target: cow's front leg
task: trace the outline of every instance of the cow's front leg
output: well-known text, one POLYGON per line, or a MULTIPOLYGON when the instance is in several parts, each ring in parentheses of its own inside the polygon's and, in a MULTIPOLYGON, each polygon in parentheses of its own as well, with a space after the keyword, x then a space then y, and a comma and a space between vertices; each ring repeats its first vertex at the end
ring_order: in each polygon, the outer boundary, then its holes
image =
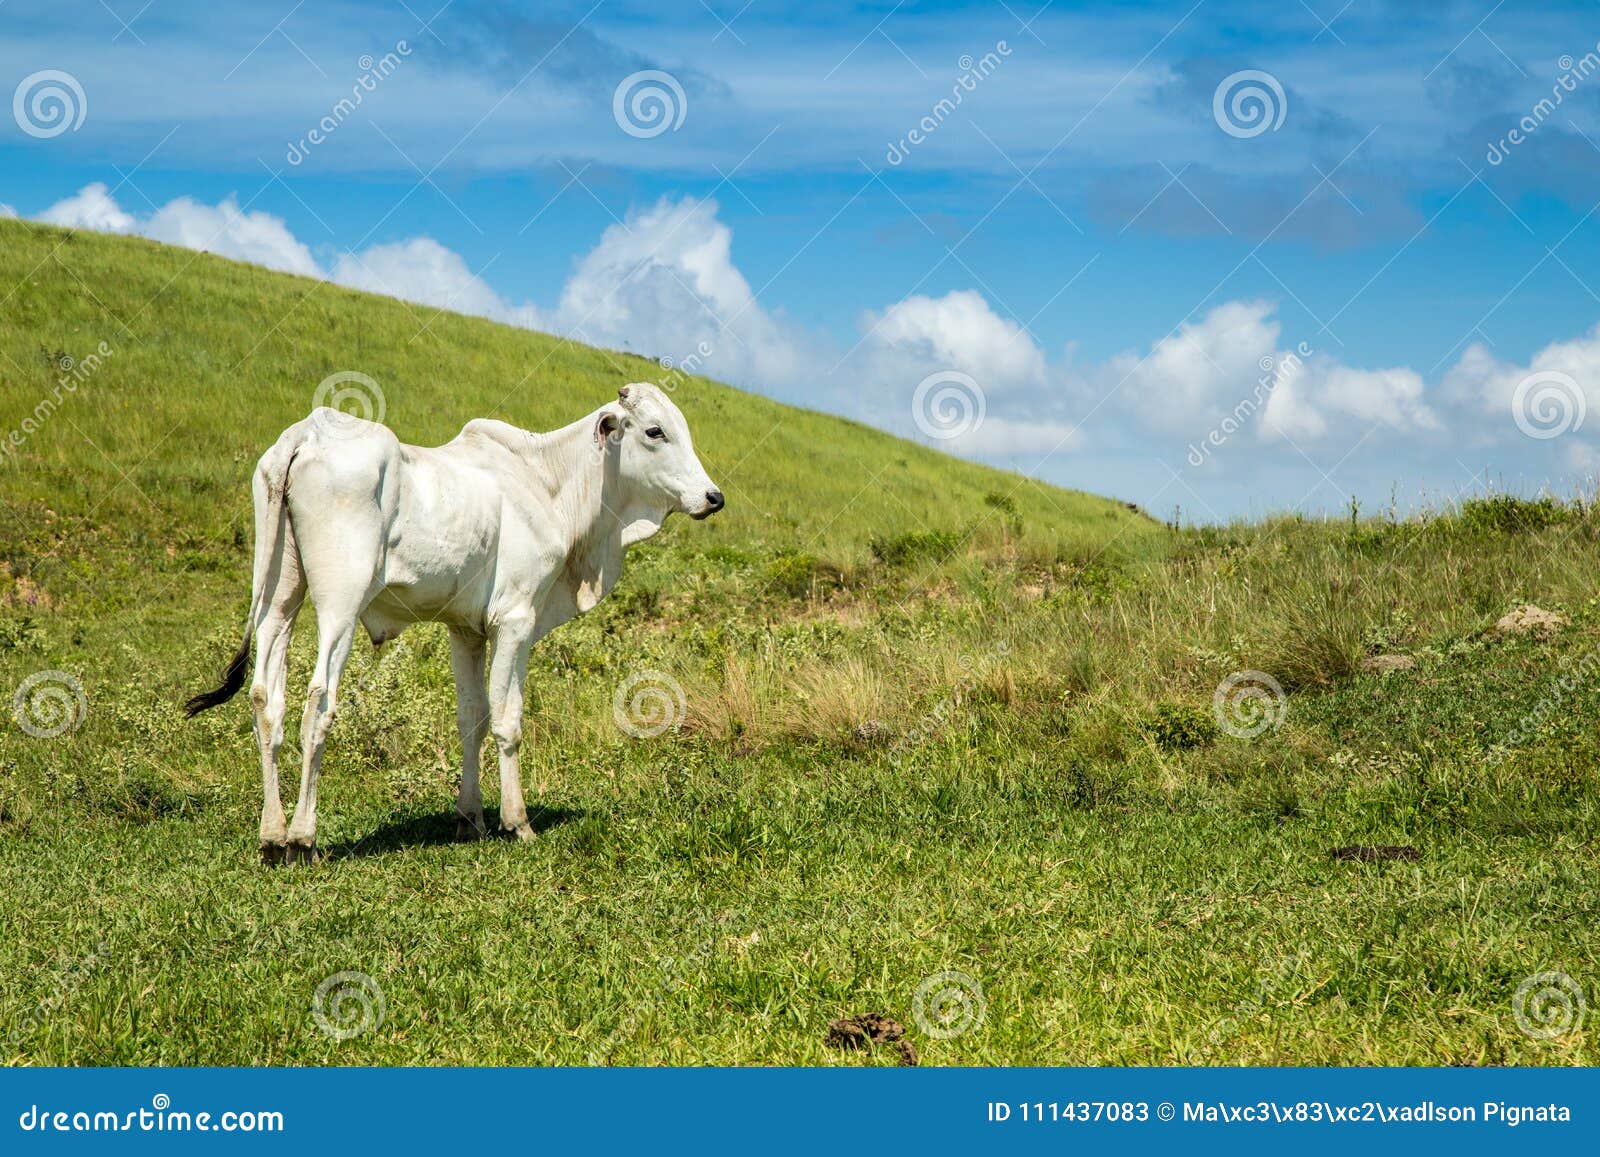
POLYGON ((528 820, 521 784, 519 764, 525 681, 529 654, 535 635, 532 622, 513 621, 500 625, 496 630, 489 678, 490 724, 496 743, 500 769, 501 828, 526 841, 535 837, 528 820))
POLYGON ((461 628, 451 628, 450 633, 451 657, 456 687, 457 705, 456 714, 462 749, 462 770, 456 806, 456 839, 475 840, 485 834, 480 787, 480 751, 489 728, 489 705, 485 685, 486 640, 483 635, 461 628))

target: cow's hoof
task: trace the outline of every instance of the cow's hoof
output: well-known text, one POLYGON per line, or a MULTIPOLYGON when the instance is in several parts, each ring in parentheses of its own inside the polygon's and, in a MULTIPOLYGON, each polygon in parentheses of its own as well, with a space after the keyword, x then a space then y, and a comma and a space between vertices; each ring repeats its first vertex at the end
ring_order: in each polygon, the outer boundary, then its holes
POLYGON ((265 866, 274 867, 281 865, 285 861, 286 845, 282 843, 263 842, 259 845, 262 862, 265 866))
POLYGON ((471 842, 479 840, 485 833, 485 826, 481 815, 474 817, 456 815, 455 841, 460 842, 471 842))
POLYGON ((526 842, 536 839, 536 833, 529 822, 524 821, 519 824, 502 824, 502 832, 514 836, 517 840, 526 842))
POLYGON ((285 864, 313 864, 316 859, 315 839, 304 841, 291 840, 286 847, 285 864))

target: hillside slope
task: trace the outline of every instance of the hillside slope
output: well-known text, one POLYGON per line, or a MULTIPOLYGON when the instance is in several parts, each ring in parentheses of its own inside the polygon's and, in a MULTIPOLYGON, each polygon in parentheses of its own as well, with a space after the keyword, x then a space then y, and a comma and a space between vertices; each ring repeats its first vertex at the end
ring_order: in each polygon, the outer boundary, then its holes
MULTIPOLYGON (((625 380, 660 377, 654 364, 155 245, 0 221, 0 437, 16 429, 0 467, 0 970, 0 1063, 195 1064, 895 1064, 902 1052, 830 1048, 831 1020, 882 1011, 905 1024, 923 1063, 1593 1064, 1581 1011, 1599 983, 1600 689, 1600 506, 1492 497, 1411 519, 1301 520, 1171 532, 1108 501, 1037 485, 695 378, 675 391, 730 510, 703 524, 680 520, 634 553, 613 595, 539 644, 530 671, 521 772, 538 840, 455 843, 452 811, 459 756, 448 645, 432 624, 351 656, 320 783, 320 863, 271 871, 255 853, 262 782, 245 698, 188 721, 178 709, 235 648, 250 581, 248 472, 261 449, 336 370, 371 375, 401 436, 438 443, 478 414, 546 428, 588 411, 625 380), (381 994, 383 1014, 331 1034, 316 1019, 334 982, 381 994), (1496 620, 1530 601, 1540 630, 1506 633, 1496 620)), ((291 703, 307 684, 313 625, 305 616, 291 656, 291 703)), ((299 780, 285 751, 285 804, 299 780)))
POLYGON ((673 381, 703 458, 730 498, 729 510, 700 536, 705 542, 799 548, 843 562, 865 552, 868 536, 991 525, 974 536, 987 541, 1003 519, 984 496, 1003 495, 1042 552, 1094 550, 1119 533, 1136 541, 1156 529, 1115 502, 1058 489, 958 460, 845 420, 791 407, 701 378, 674 378, 656 362, 137 239, 66 231, 19 221, 0 221, 0 437, 72 381, 58 412, 1 463, 7 501, 39 501, 65 517, 95 509, 97 522, 177 525, 198 541, 221 535, 247 505, 247 466, 284 426, 308 413, 317 385, 337 370, 364 373, 381 389, 385 420, 404 440, 433 445, 450 439, 470 417, 496 417, 536 431, 562 425, 609 399, 627 380, 673 381), (109 351, 90 373, 83 366, 101 348, 109 351))

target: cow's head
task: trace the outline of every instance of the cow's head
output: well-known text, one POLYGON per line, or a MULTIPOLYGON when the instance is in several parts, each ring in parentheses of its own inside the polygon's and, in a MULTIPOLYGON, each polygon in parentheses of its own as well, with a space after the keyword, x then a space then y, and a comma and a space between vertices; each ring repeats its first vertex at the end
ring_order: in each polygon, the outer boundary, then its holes
POLYGON ((650 536, 670 513, 681 512, 701 520, 724 508, 725 499, 699 462, 685 417, 664 391, 652 383, 634 383, 620 388, 618 401, 601 409, 594 437, 615 461, 618 498, 630 527, 624 537, 631 541, 650 536))

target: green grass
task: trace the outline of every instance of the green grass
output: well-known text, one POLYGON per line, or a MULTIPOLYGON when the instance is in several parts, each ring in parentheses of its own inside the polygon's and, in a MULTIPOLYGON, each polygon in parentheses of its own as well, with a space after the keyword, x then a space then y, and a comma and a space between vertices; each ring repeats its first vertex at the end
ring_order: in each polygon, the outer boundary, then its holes
MULTIPOLYGON (((321 864, 269 871, 255 859, 259 773, 244 700, 188 722, 177 705, 212 679, 236 641, 250 582, 248 469, 330 372, 359 369, 382 384, 389 422, 408 441, 443 442, 471 415, 547 429, 596 406, 625 381, 662 378, 655 364, 146 243, 0 221, 1 435, 18 426, 60 378, 57 358, 114 350, 0 465, 0 693, 51 669, 80 681, 88 707, 78 730, 45 740, 0 717, 0 1059, 13 1063, 895 1063, 896 1053, 839 1053, 824 1044, 832 1018, 883 1011, 904 1022, 925 1063, 1593 1063, 1583 1030, 1540 1041, 1517 1029, 1512 994, 1534 972, 1565 971, 1596 1001, 1598 785, 1600 516, 1585 504, 1494 501, 1398 523, 1297 520, 1174 533, 1112 502, 951 460, 859 426, 691 378, 675 391, 730 509, 703 525, 679 521, 634 554, 615 594, 541 644, 533 661, 523 772, 538 841, 453 844, 454 707, 444 635, 428 627, 353 659, 321 786, 321 864), (1247 741, 1217 727, 1211 697, 1238 670, 1270 673, 1290 695, 1281 725, 1247 741), (311 1013, 319 983, 342 971, 366 974, 383 990, 383 1023, 345 1041, 320 1032, 311 1013), (682 688, 679 726, 652 740, 628 740, 613 723, 613 691, 644 668, 682 688), (946 1040, 913 1018, 919 984, 953 970, 982 988, 982 1023, 946 1040), (1499 615, 1529 600, 1571 619, 1550 637, 1493 635, 1499 615), (1416 861, 1339 862, 1327 853, 1346 844, 1412 845, 1416 861), (1397 652, 1416 666, 1379 676, 1362 659, 1397 652)), ((312 624, 305 619, 290 678, 304 686, 312 624)))

